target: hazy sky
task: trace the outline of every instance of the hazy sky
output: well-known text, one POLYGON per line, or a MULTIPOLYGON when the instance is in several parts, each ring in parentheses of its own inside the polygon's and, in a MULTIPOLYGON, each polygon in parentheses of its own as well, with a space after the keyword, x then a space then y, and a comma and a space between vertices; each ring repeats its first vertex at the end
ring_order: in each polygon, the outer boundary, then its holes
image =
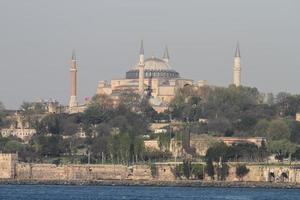
POLYGON ((162 56, 164 45, 168 43, 171 59, 171 67, 180 73, 182 77, 198 80, 207 79, 210 84, 226 86, 232 82, 232 70, 233 58, 236 42, 239 40, 242 58, 242 84, 256 87, 261 91, 268 92, 288 91, 294 93, 300 93, 299 81, 300 67, 300 0, 294 0, 151 0, 9 0, 0 0, 0 99, 7 108, 18 108, 23 101, 32 101, 38 98, 54 98, 63 103, 68 103, 69 85, 69 60, 71 56, 72 48, 76 49, 78 61, 78 87, 79 99, 82 103, 85 96, 93 96, 96 92, 98 81, 124 77, 127 70, 137 63, 140 40, 144 39, 145 52, 146 56, 162 56))

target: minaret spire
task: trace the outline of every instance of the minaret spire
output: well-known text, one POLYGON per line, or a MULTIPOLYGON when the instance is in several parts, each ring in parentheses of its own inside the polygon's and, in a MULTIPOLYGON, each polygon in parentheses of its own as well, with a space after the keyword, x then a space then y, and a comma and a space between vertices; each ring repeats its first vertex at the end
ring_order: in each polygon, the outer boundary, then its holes
POLYGON ((143 39, 141 42, 140 52, 139 59, 139 83, 138 88, 140 96, 143 96, 144 94, 144 69, 145 65, 144 60, 144 54, 143 39))
POLYGON ((72 108, 78 106, 77 95, 77 66, 76 59, 75 50, 73 50, 71 59, 70 74, 70 93, 69 108, 72 108))
POLYGON ((235 53, 235 57, 242 57, 240 55, 239 42, 237 42, 236 50, 235 53))
POLYGON ((163 56, 163 60, 168 63, 170 58, 167 44, 165 47, 165 50, 163 56))
POLYGON ((76 56, 75 49, 73 49, 72 54, 72 58, 71 59, 72 61, 76 61, 76 56))
POLYGON ((241 86, 241 59, 239 46, 239 42, 238 41, 236 48, 234 60, 233 71, 233 84, 238 87, 239 86, 241 86))
POLYGON ((144 55, 144 49, 143 40, 141 40, 140 53, 140 55, 144 55))

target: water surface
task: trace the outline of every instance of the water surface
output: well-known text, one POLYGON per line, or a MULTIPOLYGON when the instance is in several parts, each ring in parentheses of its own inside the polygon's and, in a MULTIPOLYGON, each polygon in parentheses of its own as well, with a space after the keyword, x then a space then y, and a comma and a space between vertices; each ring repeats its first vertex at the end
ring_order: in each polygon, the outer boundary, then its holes
POLYGON ((158 187, 136 186, 76 186, 54 185, 0 185, 0 200, 120 200, 160 200, 165 199, 204 200, 222 200, 220 199, 231 200, 295 200, 300 199, 300 189, 276 189, 254 188, 226 188, 204 187, 158 187))

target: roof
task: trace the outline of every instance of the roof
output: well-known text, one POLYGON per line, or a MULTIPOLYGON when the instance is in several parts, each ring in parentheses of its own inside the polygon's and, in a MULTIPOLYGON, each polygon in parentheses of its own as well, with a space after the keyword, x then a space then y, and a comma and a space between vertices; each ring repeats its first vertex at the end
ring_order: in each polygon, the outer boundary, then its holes
MULTIPOLYGON (((145 70, 170 70, 170 67, 168 63, 162 59, 154 57, 146 59, 145 58, 144 64, 145 62, 145 70)), ((139 65, 137 65, 133 68, 135 69, 138 69, 139 65)))

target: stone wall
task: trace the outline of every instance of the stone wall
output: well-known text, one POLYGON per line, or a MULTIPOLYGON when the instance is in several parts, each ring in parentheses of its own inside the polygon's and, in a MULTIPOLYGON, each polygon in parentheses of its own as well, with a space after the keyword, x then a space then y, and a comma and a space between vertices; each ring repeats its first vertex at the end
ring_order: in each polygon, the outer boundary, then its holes
POLYGON ((14 178, 15 176, 16 164, 18 160, 18 158, 17 154, 8 154, 0 153, 0 178, 5 179, 14 178))
POLYGON ((171 181, 176 179, 175 173, 176 165, 172 164, 164 163, 159 163, 155 165, 156 169, 155 172, 156 170, 155 178, 158 180, 165 181, 171 181))
MULTIPOLYGON (((18 156, 15 154, 4 154, 0 153, 0 179, 37 180, 66 180, 64 181, 75 180, 83 181, 88 180, 149 180, 172 181, 180 178, 175 176, 176 163, 157 163, 154 165, 135 165, 131 166, 117 165, 95 165, 92 164, 88 165, 78 165, 73 164, 69 165, 40 164, 30 163, 24 163, 18 162, 18 156)), ((246 164, 249 171, 243 178, 238 178, 236 175, 236 169, 237 163, 228 163, 229 169, 229 173, 225 181, 240 181, 263 182, 269 181, 276 182, 283 182, 300 183, 300 165, 278 165, 246 164)), ((210 180, 210 178, 205 174, 205 180, 210 180)))
POLYGON ((115 180, 126 179, 128 176, 128 171, 126 166, 120 165, 66 165, 58 166, 51 164, 38 164, 18 163, 16 170, 16 179, 24 179, 47 180, 115 180))
POLYGON ((132 179, 135 180, 151 180, 153 179, 151 171, 151 167, 148 165, 135 165, 129 168, 132 175, 131 177, 127 177, 132 179))

